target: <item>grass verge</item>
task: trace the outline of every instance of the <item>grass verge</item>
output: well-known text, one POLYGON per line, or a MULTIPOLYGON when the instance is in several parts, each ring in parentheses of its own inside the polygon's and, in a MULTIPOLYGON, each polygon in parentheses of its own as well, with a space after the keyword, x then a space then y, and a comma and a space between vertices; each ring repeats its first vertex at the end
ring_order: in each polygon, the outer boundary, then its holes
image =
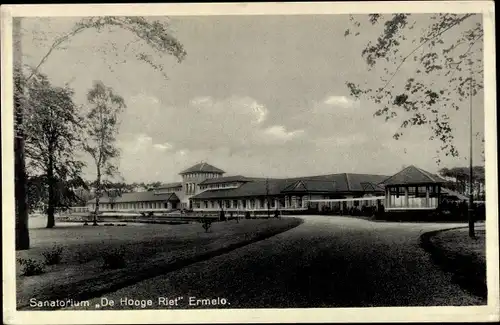
MULTIPOLYGON (((59 307, 42 307, 30 306, 31 299, 38 301, 72 300, 81 301, 101 296, 141 281, 167 273, 197 262, 221 255, 254 242, 265 239, 300 225, 303 220, 296 218, 285 218, 281 219, 243 220, 238 222, 216 222, 207 234, 199 224, 170 226, 164 225, 147 225, 133 228, 134 232, 128 227, 108 227, 79 228, 89 236, 77 239, 64 249, 67 255, 62 264, 51 266, 45 274, 28 277, 24 277, 18 274, 17 283, 17 310, 55 310, 59 307), (120 246, 125 262, 125 267, 116 269, 106 269, 102 267, 102 255, 120 246), (100 233, 104 238, 92 237, 90 232, 100 228, 100 233)), ((73 235, 80 230, 60 228, 59 233, 62 240, 73 235)), ((18 251, 18 254, 34 255, 38 250, 18 251)), ((47 230, 41 228, 41 235, 47 235, 47 230)), ((51 234, 57 238, 57 227, 51 234)))
POLYGON ((487 297, 486 270, 484 229, 480 229, 476 230, 477 239, 472 239, 468 237, 468 227, 458 227, 449 229, 433 231, 422 234, 420 238, 420 244, 423 249, 429 253, 433 261, 445 271, 451 273, 453 281, 472 294, 478 296, 486 301, 487 297))

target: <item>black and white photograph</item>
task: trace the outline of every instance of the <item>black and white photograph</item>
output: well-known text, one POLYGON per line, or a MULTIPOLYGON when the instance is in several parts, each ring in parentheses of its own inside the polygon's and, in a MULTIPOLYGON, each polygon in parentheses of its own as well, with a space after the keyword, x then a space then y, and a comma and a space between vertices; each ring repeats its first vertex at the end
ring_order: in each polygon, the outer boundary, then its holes
POLYGON ((150 323, 384 321, 499 321, 497 153, 494 18, 494 2, 427 2, 261 3, 234 4, 64 5, 2 6, 2 209, 4 272, 4 323, 12 324, 150 323))

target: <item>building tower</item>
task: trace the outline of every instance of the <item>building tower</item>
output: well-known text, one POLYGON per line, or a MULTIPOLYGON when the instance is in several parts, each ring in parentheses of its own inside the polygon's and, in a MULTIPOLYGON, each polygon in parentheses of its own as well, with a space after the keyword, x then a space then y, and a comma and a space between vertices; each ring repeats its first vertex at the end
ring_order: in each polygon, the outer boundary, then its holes
POLYGON ((182 188, 183 194, 181 201, 181 208, 186 209, 191 209, 190 200, 191 197, 199 193, 199 189, 198 184, 202 182, 207 179, 223 177, 222 176, 225 172, 222 170, 205 162, 201 162, 181 172, 180 174, 182 177, 182 188))

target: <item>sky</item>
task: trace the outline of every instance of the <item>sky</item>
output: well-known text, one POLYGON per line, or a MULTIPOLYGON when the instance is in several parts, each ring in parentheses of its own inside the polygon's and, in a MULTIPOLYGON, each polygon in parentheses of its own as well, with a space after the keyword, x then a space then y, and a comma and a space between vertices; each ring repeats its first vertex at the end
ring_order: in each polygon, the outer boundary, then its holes
MULTIPOLYGON (((431 131, 426 127, 417 127, 405 130, 403 137, 396 141, 392 136, 402 122, 398 118, 387 121, 372 114, 380 107, 366 99, 357 100, 351 97, 345 83, 349 81, 381 87, 380 73, 384 67, 394 69, 394 61, 370 72, 360 53, 368 41, 375 41, 380 34, 381 26, 363 28, 359 36, 346 38, 343 33, 350 26, 349 15, 284 15, 280 16, 177 16, 168 18, 171 32, 184 46, 188 56, 180 63, 170 57, 159 58, 169 79, 134 57, 145 44, 134 42, 134 36, 123 30, 85 31, 54 51, 40 69, 56 85, 68 84, 75 92, 75 102, 85 110, 87 92, 94 80, 101 80, 123 97, 127 106, 122 113, 117 143, 121 153, 117 166, 123 179, 129 182, 179 181, 178 173, 196 163, 204 161, 223 169, 229 175, 272 177, 289 177, 349 172, 392 175, 411 163, 432 173, 443 167, 466 166, 468 147, 468 102, 459 103, 463 109, 449 113, 460 157, 447 157, 439 151, 440 142, 428 140, 431 131), (442 164, 435 162, 438 154, 442 164)), ((23 63, 36 65, 45 54, 56 37, 70 31, 77 18, 24 18, 22 24, 21 50, 23 63)), ((483 95, 481 91, 473 99, 473 131, 483 134, 484 129, 483 95)), ((420 30, 429 24, 429 15, 413 15, 417 26, 406 36, 410 39, 420 37, 420 30)), ((410 61, 403 65, 393 82, 397 85, 414 73, 418 66, 410 61)), ((482 163, 480 141, 475 139, 473 160, 482 163)), ((460 35, 463 29, 448 31, 446 38, 452 40, 460 35)), ((91 178, 95 175, 90 160, 84 176, 91 178)), ((465 23, 463 28, 482 21, 478 16, 465 23)), ((436 77, 435 83, 445 82, 436 77)), ((366 21, 366 16, 356 17, 366 21)))

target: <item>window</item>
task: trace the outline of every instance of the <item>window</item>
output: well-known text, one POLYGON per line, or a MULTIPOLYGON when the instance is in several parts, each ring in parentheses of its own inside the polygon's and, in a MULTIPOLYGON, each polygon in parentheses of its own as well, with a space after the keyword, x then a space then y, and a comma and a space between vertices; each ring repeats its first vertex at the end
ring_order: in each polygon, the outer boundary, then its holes
POLYGON ((430 197, 436 197, 438 196, 439 186, 440 185, 432 185, 430 188, 429 193, 430 191, 430 197))
POLYGON ((398 199, 399 198, 400 188, 398 187, 390 187, 390 189, 389 190, 391 195, 395 195, 398 199))
POLYGON ((245 210, 247 206, 247 204, 246 200, 242 200, 242 206, 245 210))
POLYGON ((230 208, 230 201, 228 200, 226 200, 225 203, 226 208, 230 208))
POLYGON ((195 207, 198 208, 202 207, 201 206, 200 202, 198 201, 195 202, 195 207))
POLYGON ((426 186, 421 186, 417 187, 417 190, 416 197, 426 197, 426 186))
POLYGON ((233 207, 236 208, 238 207, 238 201, 237 200, 233 200, 233 207))

